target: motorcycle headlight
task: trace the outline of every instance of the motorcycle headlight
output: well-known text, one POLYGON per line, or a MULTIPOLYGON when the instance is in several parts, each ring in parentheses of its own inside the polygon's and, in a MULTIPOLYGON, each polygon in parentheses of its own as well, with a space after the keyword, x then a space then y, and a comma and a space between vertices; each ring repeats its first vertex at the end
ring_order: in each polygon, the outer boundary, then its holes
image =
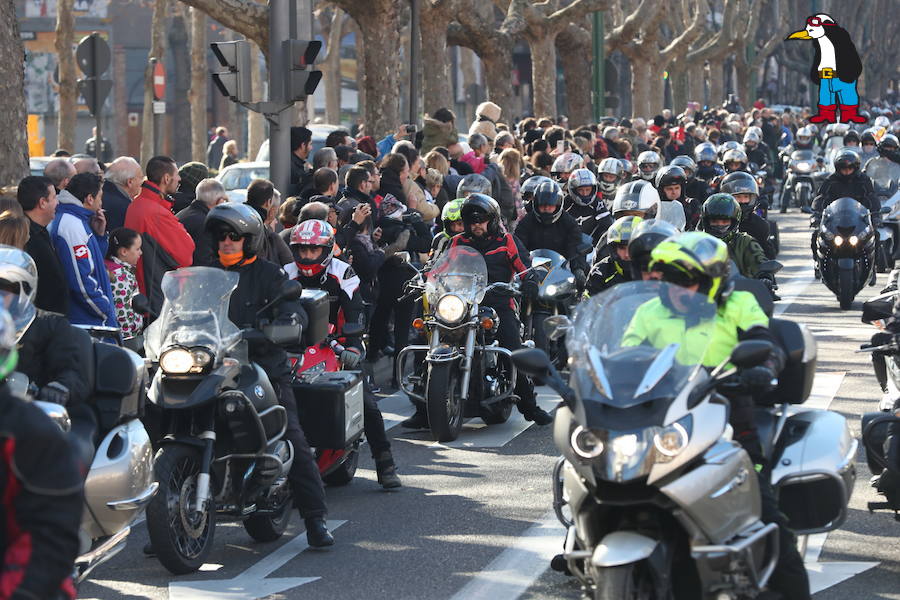
POLYGON ((675 457, 683 451, 688 445, 690 436, 685 426, 679 421, 659 430, 654 436, 653 442, 660 462, 665 462, 675 457))
POLYGON ((547 286, 546 291, 546 295, 549 296, 555 296, 558 290, 557 286, 553 284, 551 284, 547 286))
POLYGON ((604 449, 604 444, 598 435, 590 430, 578 426, 573 431, 570 440, 572 448, 577 455, 583 458, 588 459, 594 458, 600 455, 604 449))
POLYGON ((202 373, 206 368, 212 364, 213 358, 212 354, 207 350, 203 348, 188 349, 184 348, 176 347, 163 352, 159 360, 159 365, 163 372, 167 374, 177 374, 202 373))
POLYGON ((437 316, 442 320, 448 323, 453 324, 460 322, 465 317, 467 310, 467 306, 464 300, 457 295, 447 294, 440 299, 437 306, 436 311, 437 316))
POLYGON ((836 235, 834 238, 834 243, 836 246, 840 246, 844 243, 844 239, 841 235, 836 235))
POLYGON ((805 161, 794 163, 794 169, 799 172, 803 173, 807 173, 811 171, 813 163, 805 161))
POLYGON ((855 246, 859 243, 859 238, 855 235, 851 235, 848 240, 850 244, 850 245, 855 246))

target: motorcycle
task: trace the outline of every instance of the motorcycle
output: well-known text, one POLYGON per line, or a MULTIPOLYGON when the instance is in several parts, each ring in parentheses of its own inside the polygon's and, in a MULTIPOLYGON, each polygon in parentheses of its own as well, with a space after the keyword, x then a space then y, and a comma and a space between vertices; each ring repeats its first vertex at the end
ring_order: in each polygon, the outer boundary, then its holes
POLYGON ((448 249, 429 271, 424 287, 425 304, 428 308, 423 319, 415 319, 413 328, 425 333, 429 342, 425 345, 409 345, 398 353, 396 376, 402 390, 412 397, 425 403, 432 435, 439 442, 453 441, 458 437, 465 418, 479 417, 487 424, 499 424, 508 421, 515 398, 513 394, 517 373, 511 359, 511 352, 500 346, 495 338, 499 323, 495 309, 480 305, 486 294, 493 291, 514 295, 518 293, 513 285, 500 282, 488 285, 487 268, 483 257, 473 247, 457 246, 448 249), (416 353, 425 353, 425 375, 404 377, 406 361, 416 353))
POLYGON ((363 383, 361 371, 343 370, 338 357, 344 349, 341 343, 345 336, 355 337, 363 333, 363 327, 355 323, 345 324, 340 336, 329 330, 330 302, 327 292, 320 290, 303 290, 301 300, 309 318, 309 328, 304 332, 306 349, 302 355, 288 353, 292 368, 292 387, 297 404, 300 424, 315 455, 320 474, 325 484, 334 486, 345 485, 353 480, 357 468, 364 427, 363 414, 363 383))
MULTIPOLYGON (((572 321, 547 334, 565 336, 572 361, 568 385, 540 349, 520 350, 512 354, 519 369, 553 388, 563 398, 555 416, 554 441, 562 455, 552 473, 554 510, 567 531, 561 565, 579 580, 586 595, 601 600, 632 598, 720 599, 753 597, 765 587, 779 556, 777 524, 762 523, 757 473, 745 450, 731 438, 728 401, 716 391, 736 386, 735 367, 742 370, 762 363, 772 351, 770 342, 746 341, 737 345, 729 358, 710 372, 701 365, 715 324, 715 310, 699 311, 688 335, 660 349, 649 346, 630 335, 635 311, 646 302, 671 301, 701 307, 707 299, 661 282, 627 282, 581 304, 572 321)), ((854 459, 857 446, 843 417, 834 412, 799 407, 810 395, 815 369, 815 340, 801 324, 772 318, 770 327, 787 350, 788 363, 755 417, 781 510, 799 535, 833 530, 843 523, 855 477, 854 459)))
POLYGON ((817 189, 826 175, 823 165, 823 161, 810 150, 794 150, 787 160, 786 175, 781 191, 780 212, 785 214, 789 205, 799 206, 803 212, 807 213, 811 212, 811 203, 817 189))
POLYGON ((537 275, 540 282, 537 298, 524 300, 522 309, 523 339, 532 341, 534 346, 547 352, 554 364, 561 369, 566 359, 565 349, 563 345, 547 338, 544 334, 543 322, 549 317, 570 312, 578 300, 578 288, 575 277, 569 267, 568 261, 557 252, 546 249, 537 249, 530 253, 532 269, 537 275))
MULTIPOLYGON (((247 533, 256 541, 267 542, 281 538, 290 519, 293 498, 287 478, 295 453, 290 443, 282 438, 287 426, 286 414, 263 368, 248 361, 247 342, 268 340, 276 344, 297 344, 301 338, 299 323, 257 323, 258 328, 241 330, 228 319, 229 298, 240 280, 237 273, 206 267, 193 267, 165 273, 162 282, 164 301, 159 318, 145 330, 145 351, 155 371, 148 398, 162 412, 162 436, 154 467, 161 489, 147 507, 147 524, 151 542, 159 561, 174 574, 187 574, 200 568, 211 550, 218 518, 240 519, 247 533)), ((281 294, 259 313, 282 301, 298 299, 302 288, 295 282, 286 282, 281 294)))
POLYGON ((900 259, 900 189, 900 165, 884 157, 880 157, 869 161, 865 166, 864 172, 872 181, 875 192, 879 199, 884 216, 879 231, 879 248, 878 264, 880 272, 887 272, 892 269, 896 260, 900 259))
MULTIPOLYGON (((14 372, 7 380, 13 394, 31 401, 64 431, 77 437, 76 444, 90 468, 84 482, 85 505, 79 532, 79 554, 76 560, 74 582, 78 584, 87 578, 92 570, 111 559, 124 549, 132 527, 159 488, 153 470, 153 451, 149 437, 140 419, 144 412, 146 373, 143 358, 123 347, 91 340, 89 333, 82 328, 76 333, 80 350, 79 356, 91 391, 89 403, 98 426, 93 439, 83 439, 80 431, 72 432, 72 422, 66 407, 57 404, 35 400, 36 390, 24 373, 14 372)), ((106 328, 89 328, 91 334, 107 336, 110 330, 106 328)))
POLYGON ((816 268, 823 282, 837 296, 841 310, 848 310, 856 296, 868 282, 873 274, 876 248, 876 239, 869 211, 854 199, 846 197, 837 200, 828 205, 823 212, 818 228, 816 255, 816 268))

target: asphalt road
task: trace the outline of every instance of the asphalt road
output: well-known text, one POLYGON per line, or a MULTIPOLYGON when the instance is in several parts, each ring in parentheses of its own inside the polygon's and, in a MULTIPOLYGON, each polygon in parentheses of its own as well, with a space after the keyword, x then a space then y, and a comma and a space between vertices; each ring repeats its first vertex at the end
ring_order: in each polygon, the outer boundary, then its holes
MULTIPOLYGON (((384 492, 377 484, 371 458, 365 455, 356 479, 348 486, 326 490, 337 544, 328 551, 305 550, 302 522, 296 515, 286 537, 275 543, 255 544, 239 524, 219 523, 210 562, 194 575, 175 577, 140 551, 148 538, 144 524, 135 527, 127 548, 110 562, 98 568, 80 589, 79 597, 106 599, 302 598, 493 599, 580 598, 575 581, 548 570, 548 558, 562 546, 561 529, 551 515, 550 472, 557 454, 548 428, 538 428, 515 419, 501 429, 469 426, 455 445, 435 446, 424 432, 411 433, 394 426, 389 432, 404 486, 397 492, 384 492)), ((873 331, 859 320, 862 300, 873 296, 887 276, 879 274, 879 286, 864 289, 851 311, 841 311, 834 296, 819 282, 813 281, 805 216, 777 215, 782 227, 781 301, 776 309, 811 326, 819 345, 817 399, 847 417, 855 434, 859 436, 859 415, 876 409, 880 393, 866 355, 852 353, 873 331)), ((839 531, 811 540, 807 558, 816 586, 827 588, 815 595, 816 599, 900 598, 900 525, 889 513, 868 514, 865 503, 877 499, 860 449, 857 480, 847 520, 839 531)), ((411 410, 408 403, 398 395, 381 400, 390 427, 411 410)), ((542 388, 544 406, 554 403, 550 393, 542 388)))

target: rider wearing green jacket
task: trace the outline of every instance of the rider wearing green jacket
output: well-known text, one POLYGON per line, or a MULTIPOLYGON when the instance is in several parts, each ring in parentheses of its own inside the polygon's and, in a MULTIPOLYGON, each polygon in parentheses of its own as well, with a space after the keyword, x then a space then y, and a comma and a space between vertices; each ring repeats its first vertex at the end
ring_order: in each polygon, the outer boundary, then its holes
POLYGON ((735 262, 741 275, 750 278, 756 278, 759 272, 759 266, 768 259, 762 247, 751 235, 738 231, 742 215, 740 205, 731 194, 717 193, 709 197, 701 207, 700 229, 711 235, 720 239, 726 243, 729 255, 735 262))

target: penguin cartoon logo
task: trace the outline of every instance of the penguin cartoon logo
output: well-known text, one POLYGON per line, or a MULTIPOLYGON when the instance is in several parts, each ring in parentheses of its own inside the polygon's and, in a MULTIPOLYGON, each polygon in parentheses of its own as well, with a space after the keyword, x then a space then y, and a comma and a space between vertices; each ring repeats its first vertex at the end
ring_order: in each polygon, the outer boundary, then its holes
POLYGON ((819 87, 818 113, 808 119, 812 123, 866 123, 866 118, 858 114, 858 104, 857 81, 862 71, 862 63, 856 48, 847 30, 839 26, 830 15, 821 13, 807 18, 805 29, 797 31, 789 35, 785 40, 812 40, 815 47, 815 53, 809 76, 819 87))

